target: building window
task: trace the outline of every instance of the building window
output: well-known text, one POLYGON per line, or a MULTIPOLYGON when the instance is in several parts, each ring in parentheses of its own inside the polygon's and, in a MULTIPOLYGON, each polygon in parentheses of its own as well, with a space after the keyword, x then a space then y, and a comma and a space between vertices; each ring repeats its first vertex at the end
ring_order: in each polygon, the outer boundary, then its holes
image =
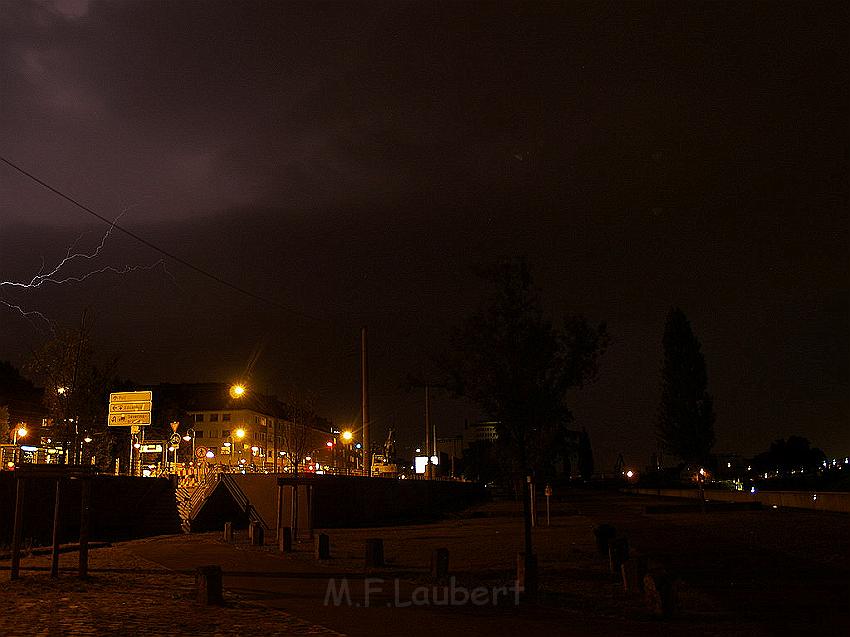
POLYGON ((195 414, 194 417, 194 422, 204 422, 204 414, 195 414))
POLYGON ((231 431, 229 430, 222 430, 221 435, 222 438, 225 438, 230 436, 231 431))
POLYGON ((229 422, 231 419, 231 414, 227 413, 223 413, 225 414, 222 414, 222 421, 227 422, 229 422))
POLYGON ((217 422, 218 420, 218 414, 210 414, 209 422, 217 422))
MULTIPOLYGON (((196 431, 195 434, 195 438, 203 438, 204 436, 204 431, 196 431)), ((213 433, 211 432, 210 432, 211 434, 213 433)))

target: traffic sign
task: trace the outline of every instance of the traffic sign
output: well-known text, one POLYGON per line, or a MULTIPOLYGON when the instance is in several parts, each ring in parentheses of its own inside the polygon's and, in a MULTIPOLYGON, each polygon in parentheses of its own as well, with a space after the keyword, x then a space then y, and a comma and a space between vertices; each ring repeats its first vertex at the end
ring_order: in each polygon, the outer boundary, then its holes
POLYGON ((142 444, 138 450, 142 453, 162 453, 163 448, 161 444, 142 444))
POLYGON ((110 398, 108 420, 108 426, 125 426, 136 427, 151 424, 152 400, 152 390, 120 392, 111 393, 110 398))
POLYGON ((175 446, 179 445, 181 438, 179 434, 175 433, 174 433, 170 436, 169 440, 170 444, 175 446))
POLYGON ((110 403, 127 402, 148 402, 152 401, 152 391, 134 391, 130 392, 119 392, 110 394, 110 403))
POLYGON ((122 426, 145 425, 151 424, 151 412, 131 412, 129 413, 111 413, 108 418, 108 426, 122 426))
POLYGON ((119 402, 115 403, 111 402, 109 406, 109 411, 112 413, 135 412, 149 412, 152 408, 152 403, 148 401, 146 402, 119 402))
POLYGON ((195 453, 198 458, 202 458, 206 456, 207 450, 205 447, 198 447, 195 453))

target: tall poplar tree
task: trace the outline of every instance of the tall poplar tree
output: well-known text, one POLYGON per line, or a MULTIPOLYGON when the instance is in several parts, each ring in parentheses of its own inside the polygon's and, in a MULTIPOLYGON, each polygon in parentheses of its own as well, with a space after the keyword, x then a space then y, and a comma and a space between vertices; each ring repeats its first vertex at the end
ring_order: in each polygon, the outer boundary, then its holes
POLYGON ((714 426, 715 416, 712 397, 707 390, 707 375, 705 361, 700 342, 693 333, 690 323, 682 310, 674 307, 667 315, 663 339, 662 393, 657 430, 658 437, 664 449, 680 458, 687 463, 706 464, 715 441, 714 426))

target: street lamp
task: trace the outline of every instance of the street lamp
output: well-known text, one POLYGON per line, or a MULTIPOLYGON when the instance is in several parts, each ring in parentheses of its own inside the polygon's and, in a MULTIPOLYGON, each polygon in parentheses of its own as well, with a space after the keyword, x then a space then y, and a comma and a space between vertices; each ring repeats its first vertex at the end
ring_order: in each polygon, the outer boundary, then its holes
POLYGON ((350 430, 342 431, 341 438, 345 445, 344 452, 344 467, 346 475, 350 474, 349 473, 349 458, 351 449, 350 448, 351 442, 353 438, 353 434, 350 430))
POLYGON ((228 449, 228 466, 232 466, 232 462, 233 448, 232 439, 229 435, 226 441, 222 443, 222 447, 228 449))
POLYGON ((242 383, 237 383, 230 386, 229 392, 231 397, 237 399, 242 397, 246 392, 246 388, 242 383))
POLYGON ((17 465, 19 452, 17 445, 18 445, 18 439, 26 437, 28 435, 28 431, 22 422, 17 429, 13 430, 13 444, 15 447, 13 454, 13 460, 16 466, 17 465))
POLYGON ((238 428, 234 433, 237 441, 236 445, 239 451, 239 460, 241 463, 244 459, 243 455, 244 449, 244 443, 242 442, 246 435, 246 431, 242 428, 238 428))
POLYGON ((183 440, 187 442, 191 441, 192 445, 192 458, 191 462, 194 463, 195 457, 195 431, 193 428, 189 428, 183 436, 183 440))

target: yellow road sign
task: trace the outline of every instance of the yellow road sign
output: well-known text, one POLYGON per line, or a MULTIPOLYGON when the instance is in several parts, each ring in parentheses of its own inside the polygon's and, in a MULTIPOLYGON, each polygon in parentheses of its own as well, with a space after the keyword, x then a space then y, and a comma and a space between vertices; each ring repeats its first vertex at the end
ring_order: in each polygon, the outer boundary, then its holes
POLYGON ((110 393, 110 403, 133 402, 148 402, 152 401, 152 391, 134 391, 130 392, 126 392, 110 393))
POLYGON ((150 412, 152 408, 152 402, 118 402, 116 403, 110 403, 109 410, 112 413, 141 412, 150 412))
POLYGON ((150 425, 151 421, 151 412, 130 412, 128 413, 111 413, 108 417, 108 426, 114 426, 150 425))

